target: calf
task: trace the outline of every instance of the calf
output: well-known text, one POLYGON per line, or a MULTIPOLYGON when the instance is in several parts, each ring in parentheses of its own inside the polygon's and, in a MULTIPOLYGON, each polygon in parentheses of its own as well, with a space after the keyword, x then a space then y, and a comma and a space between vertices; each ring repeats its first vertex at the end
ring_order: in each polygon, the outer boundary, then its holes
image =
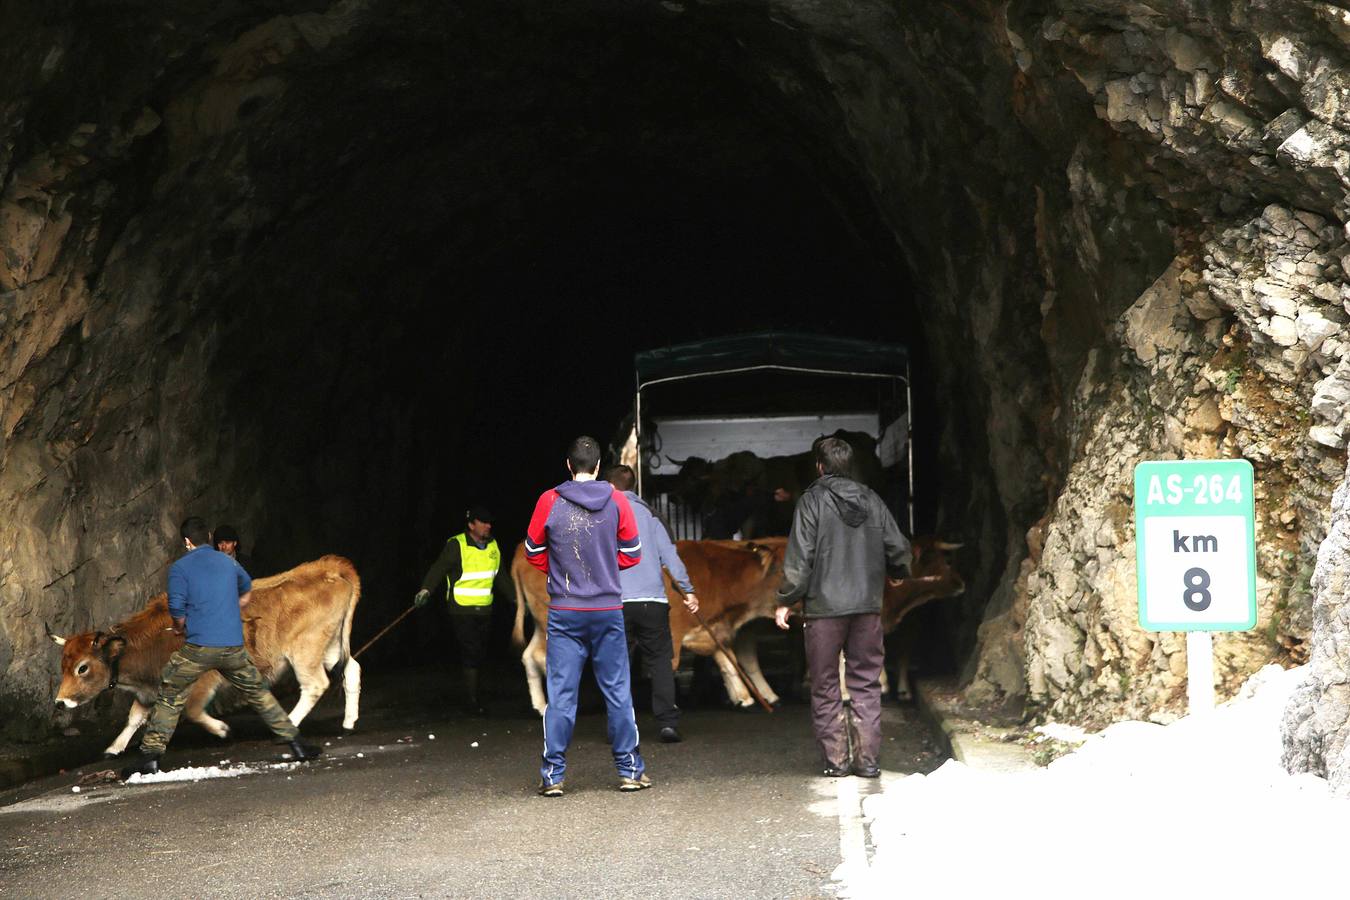
MULTIPOLYGON (((245 648, 267 682, 274 683, 289 669, 294 670, 302 694, 288 718, 298 726, 329 685, 328 671, 343 661, 344 728, 353 729, 359 713, 360 666, 350 655, 350 636, 354 611, 360 596, 360 579, 352 563, 343 557, 329 555, 274 576, 253 580, 252 600, 243 611, 245 648)), ((165 593, 152 597, 145 608, 106 632, 89 632, 63 637, 46 630, 53 641, 62 646, 61 683, 55 700, 57 707, 74 708, 93 699, 106 690, 118 688, 132 693, 134 698, 125 727, 105 751, 106 756, 120 755, 148 716, 158 693, 162 669, 184 640, 173 632, 165 593)), ((228 736, 228 725, 206 713, 206 707, 225 680, 212 670, 202 675, 191 687, 183 712, 218 737, 228 736)))

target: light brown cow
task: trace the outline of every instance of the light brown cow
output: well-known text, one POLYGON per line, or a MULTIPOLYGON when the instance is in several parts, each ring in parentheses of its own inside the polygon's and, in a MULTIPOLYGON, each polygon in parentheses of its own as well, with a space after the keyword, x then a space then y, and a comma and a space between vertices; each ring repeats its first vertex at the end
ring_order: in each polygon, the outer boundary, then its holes
MULTIPOLYGON (((253 580, 251 603, 242 610, 245 645, 256 667, 269 683, 275 683, 288 669, 294 671, 302 694, 288 718, 298 726, 329 685, 328 671, 342 661, 345 704, 343 727, 352 730, 359 715, 360 665, 351 657, 350 638, 354 611, 360 596, 360 579, 351 561, 339 556, 328 555, 277 575, 253 580)), ((146 607, 108 632, 87 632, 63 638, 47 632, 63 649, 61 662, 62 680, 55 700, 58 707, 73 708, 93 699, 109 688, 120 688, 135 695, 125 728, 105 751, 105 755, 119 755, 148 716, 157 696, 161 673, 170 656, 182 645, 183 638, 172 631, 166 593, 152 597, 146 607)), ((222 739, 228 735, 228 725, 206 713, 207 705, 225 681, 216 671, 203 674, 191 688, 183 712, 222 739)))
MULTIPOLYGON (((713 657, 719 667, 729 695, 738 706, 752 706, 754 701, 735 669, 733 642, 741 626, 755 618, 773 618, 775 595, 782 578, 782 560, 787 539, 777 538, 756 542, 720 541, 678 541, 676 547, 699 597, 701 615, 731 655, 723 654, 680 600, 680 594, 666 578, 674 656, 671 664, 678 668, 681 649, 713 657)), ((517 609, 513 638, 517 646, 525 645, 522 657, 533 707, 542 714, 546 704, 545 681, 548 600, 545 576, 526 561, 522 543, 516 550, 510 571, 516 587, 517 609), (528 645, 524 641, 524 616, 527 606, 536 626, 528 645)), ((752 656, 749 665, 741 664, 766 700, 772 704, 778 699, 761 674, 757 659, 752 656)))
MULTIPOLYGON (((963 544, 946 542, 931 536, 920 536, 913 541, 910 573, 897 584, 886 583, 881 614, 883 634, 889 635, 896 631, 911 612, 934 600, 953 598, 962 595, 966 586, 960 576, 951 566, 948 553, 960 548, 963 544)), ((908 673, 917 635, 912 629, 900 634, 897 651, 897 697, 902 700, 911 700, 912 692, 908 673)), ((844 677, 844 660, 841 652, 840 682, 843 699, 849 699, 844 677)), ((880 686, 884 695, 888 690, 887 672, 883 666, 880 686)))
MULTIPOLYGON (((958 573, 952 568, 947 554, 963 544, 946 542, 932 536, 921 536, 913 542, 911 573, 896 584, 885 583, 881 612, 883 633, 888 635, 896 631, 909 613, 932 601, 960 596, 966 586, 958 573)), ((757 643, 760 636, 752 630, 739 634, 734 650, 737 659, 760 691, 772 704, 777 699, 764 681, 758 662, 757 643)), ((914 637, 913 633, 902 633, 898 656, 898 694, 901 699, 909 699, 911 692, 908 675, 914 637)), ((849 699, 844 685, 844 665, 841 653, 840 682, 844 698, 849 699)), ((785 539, 762 539, 756 543, 766 546, 777 546, 775 541, 785 543, 785 539)), ((778 550, 780 574, 772 586, 775 593, 781 581, 782 550, 778 550)), ((883 694, 888 690, 886 671, 883 667, 881 679, 883 694)), ((763 615, 772 618, 773 610, 771 605, 763 615)), ((695 581, 701 599, 703 593, 699 582, 695 581)), ((770 596, 770 603, 777 602, 770 596)))

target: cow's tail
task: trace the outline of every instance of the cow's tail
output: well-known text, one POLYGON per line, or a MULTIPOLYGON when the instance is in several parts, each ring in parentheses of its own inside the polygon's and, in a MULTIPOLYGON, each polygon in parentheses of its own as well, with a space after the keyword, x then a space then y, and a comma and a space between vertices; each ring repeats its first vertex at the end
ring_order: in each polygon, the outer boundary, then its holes
POLYGON ((342 679, 344 698, 343 729, 348 732, 355 728, 359 713, 361 686, 361 667, 351 652, 350 640, 355 610, 361 595, 361 584, 359 576, 353 564, 343 557, 330 556, 324 558, 334 566, 334 575, 348 586, 349 592, 343 611, 340 627, 338 653, 339 660, 342 664, 342 679))
POLYGON ((525 645, 524 631, 524 618, 526 598, 524 589, 517 566, 513 563, 511 570, 511 575, 515 593, 516 611, 512 634, 513 645, 519 649, 525 645))
POLYGON ((327 558, 335 564, 337 577, 348 585, 350 594, 345 607, 341 624, 340 643, 341 661, 345 662, 352 657, 350 641, 355 609, 361 596, 361 584, 359 576, 353 564, 343 557, 331 556, 327 558))

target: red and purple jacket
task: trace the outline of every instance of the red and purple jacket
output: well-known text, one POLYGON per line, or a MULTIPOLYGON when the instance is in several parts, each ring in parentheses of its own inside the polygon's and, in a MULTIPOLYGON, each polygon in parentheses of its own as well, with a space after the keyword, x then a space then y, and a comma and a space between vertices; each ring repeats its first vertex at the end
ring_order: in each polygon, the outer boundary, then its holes
POLYGON ((525 545, 528 562, 548 574, 549 608, 594 611, 623 609, 619 571, 637 564, 642 553, 636 519, 627 498, 606 481, 567 481, 541 495, 527 530, 525 545))

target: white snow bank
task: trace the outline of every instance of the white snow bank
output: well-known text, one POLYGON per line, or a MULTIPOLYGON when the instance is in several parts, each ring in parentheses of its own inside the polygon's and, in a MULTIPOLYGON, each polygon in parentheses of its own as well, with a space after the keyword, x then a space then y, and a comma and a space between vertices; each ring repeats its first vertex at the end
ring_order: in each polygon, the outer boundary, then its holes
POLYGON ((1037 740, 1052 739, 1067 743, 1076 743, 1080 744, 1086 741, 1091 735, 1080 727, 1051 722, 1043 725, 1036 726, 1033 730, 1038 736, 1037 740))
POLYGON ((870 819, 875 856, 867 870, 840 871, 845 897, 922 896, 922 891, 946 891, 945 896, 1035 896, 1045 898, 1121 895, 1127 888, 1156 896, 1178 896, 1184 890, 1239 897, 1283 894, 1342 875, 1350 833, 1350 802, 1333 799, 1323 778, 1287 775, 1280 766, 1280 719, 1289 695, 1306 674, 1306 668, 1285 671, 1271 665, 1253 677, 1237 699, 1204 716, 1189 716, 1167 726, 1125 721, 1088 737, 1083 746, 1041 770, 1009 774, 976 771, 952 760, 928 776, 910 775, 863 801, 864 816, 870 819))
POLYGON ((190 767, 183 767, 148 775, 136 773, 129 777, 125 783, 130 785, 174 782, 197 781, 221 778, 232 778, 255 774, 270 770, 281 770, 286 771, 296 768, 299 764, 294 762, 254 765, 190 767))

